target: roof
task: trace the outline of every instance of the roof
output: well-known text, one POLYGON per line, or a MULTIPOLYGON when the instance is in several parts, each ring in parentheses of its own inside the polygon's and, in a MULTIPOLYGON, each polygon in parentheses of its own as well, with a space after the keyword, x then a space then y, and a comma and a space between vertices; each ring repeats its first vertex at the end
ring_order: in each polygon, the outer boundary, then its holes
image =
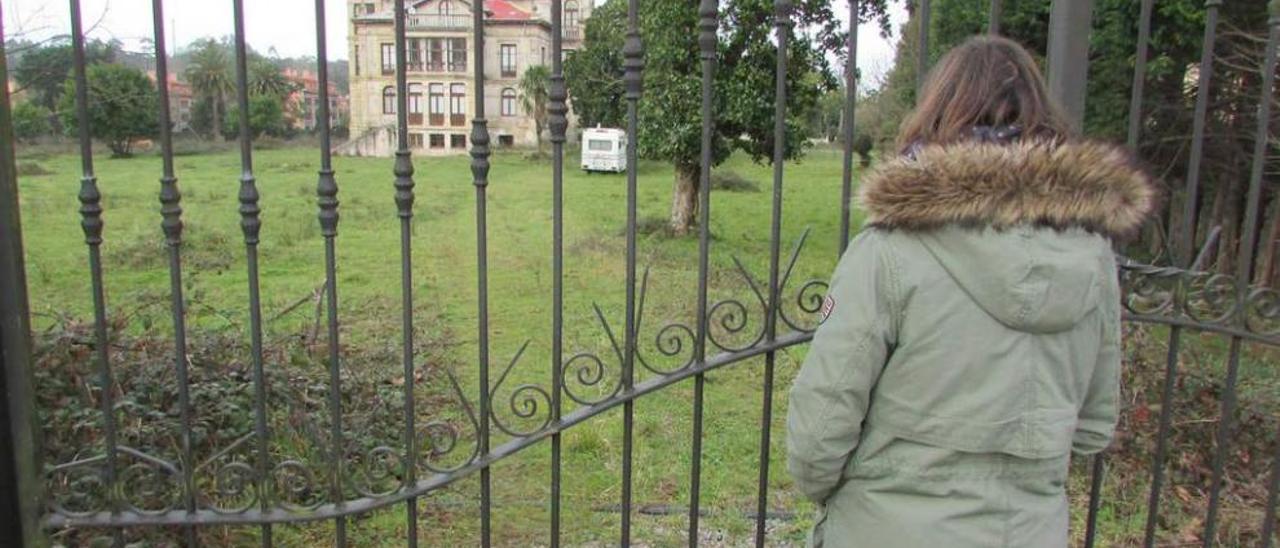
POLYGON ((485 0, 485 8, 488 16, 493 19, 498 20, 528 20, 533 19, 532 14, 504 0, 485 0))
MULTIPOLYGON (((531 13, 505 0, 484 0, 487 21, 527 21, 535 19, 531 13)), ((421 9, 431 4, 437 4, 439 0, 423 0, 411 4, 416 9, 421 9)), ((469 11, 472 2, 453 0, 466 6, 469 11)), ((433 9, 426 12, 431 13, 433 9)))

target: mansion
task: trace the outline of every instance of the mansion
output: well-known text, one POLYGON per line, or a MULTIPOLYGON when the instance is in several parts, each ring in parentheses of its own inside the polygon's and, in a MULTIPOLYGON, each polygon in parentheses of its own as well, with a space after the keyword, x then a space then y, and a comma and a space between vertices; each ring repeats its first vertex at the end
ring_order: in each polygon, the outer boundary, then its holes
MULTIPOLYGON (((409 140, 414 152, 458 153, 467 151, 475 93, 483 93, 491 142, 496 146, 532 146, 537 139, 534 118, 522 107, 518 82, 528 67, 551 64, 552 28, 550 21, 550 0, 482 0, 485 12, 485 89, 474 90, 473 3, 462 0, 349 0, 350 142, 337 147, 337 152, 354 155, 389 156, 396 148, 397 109, 394 16, 394 1, 406 1, 406 21, 409 140)), ((563 0, 563 49, 566 54, 581 46, 583 23, 591 12, 592 0, 563 0)))

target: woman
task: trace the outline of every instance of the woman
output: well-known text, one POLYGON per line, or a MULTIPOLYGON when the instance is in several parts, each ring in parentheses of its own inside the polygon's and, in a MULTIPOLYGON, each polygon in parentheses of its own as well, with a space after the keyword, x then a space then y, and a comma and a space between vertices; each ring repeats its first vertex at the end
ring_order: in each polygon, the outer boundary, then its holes
POLYGON ((820 546, 895 547, 1065 547, 1068 539, 1068 507, 1065 488, 1070 453, 1093 454, 1109 445, 1117 418, 1120 358, 1120 297, 1111 241, 1134 234, 1154 207, 1154 185, 1119 148, 1078 140, 1051 99, 1031 56, 1017 44, 1003 38, 974 37, 948 53, 931 73, 918 107, 901 129, 902 156, 888 161, 864 178, 859 196, 870 226, 855 239, 835 271, 812 347, 791 392, 788 416, 788 465, 797 487, 822 507, 810 543, 820 546))

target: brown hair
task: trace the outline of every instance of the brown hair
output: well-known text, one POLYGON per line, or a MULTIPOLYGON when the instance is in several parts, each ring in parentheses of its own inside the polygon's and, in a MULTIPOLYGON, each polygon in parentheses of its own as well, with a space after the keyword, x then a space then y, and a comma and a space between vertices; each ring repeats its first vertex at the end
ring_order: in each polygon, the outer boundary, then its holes
POLYGON ((1031 55, 1018 43, 1002 37, 974 36, 950 50, 929 73, 916 108, 903 122, 898 137, 898 146, 903 149, 916 144, 948 144, 970 137, 975 126, 1018 126, 1023 138, 1061 142, 1070 139, 1074 132, 1056 102, 1049 97, 1044 80, 1031 55))

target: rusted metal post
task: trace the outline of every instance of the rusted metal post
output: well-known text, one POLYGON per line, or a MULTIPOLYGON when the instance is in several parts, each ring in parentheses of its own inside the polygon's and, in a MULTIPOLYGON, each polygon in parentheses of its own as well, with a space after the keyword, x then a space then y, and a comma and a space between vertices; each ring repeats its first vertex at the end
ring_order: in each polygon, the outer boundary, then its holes
POLYGON ((1084 119, 1089 46, 1093 0, 1053 0, 1051 10, 1048 43, 1048 71, 1050 92, 1058 100, 1077 129, 1082 128, 1084 119))
MULTIPOLYGON (((0 407, 0 505, 0 546, 36 546, 44 544, 38 522, 41 497, 35 434, 37 430, 32 387, 30 326, 24 267, 13 130, 8 86, 0 86, 0 153, 0 370, 0 393, 5 401, 0 407)), ((3 21, 0 21, 0 77, 8 82, 3 37, 3 21)))

